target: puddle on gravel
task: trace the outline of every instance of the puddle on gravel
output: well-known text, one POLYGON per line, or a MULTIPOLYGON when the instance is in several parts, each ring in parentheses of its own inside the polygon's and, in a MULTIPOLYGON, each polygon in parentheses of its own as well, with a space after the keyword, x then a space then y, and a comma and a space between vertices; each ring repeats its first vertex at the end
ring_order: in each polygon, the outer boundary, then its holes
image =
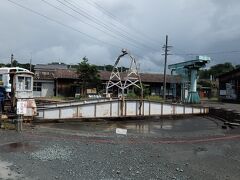
POLYGON ((193 116, 195 117, 184 118, 173 120, 165 119, 150 121, 152 120, 144 120, 124 121, 120 121, 98 122, 69 122, 58 124, 50 124, 40 125, 43 127, 47 127, 66 130, 71 130, 92 133, 90 132, 99 133, 103 132, 106 133, 110 133, 115 132, 115 129, 118 128, 127 129, 130 133, 151 134, 160 134, 164 132, 174 132, 172 133, 179 132, 191 132, 195 133, 197 131, 216 130, 220 131, 218 125, 213 121, 203 117, 193 116))
POLYGON ((4 153, 15 152, 31 152, 36 149, 36 146, 33 145, 27 142, 15 142, 6 144, 0 146, 0 152, 6 152, 4 153))

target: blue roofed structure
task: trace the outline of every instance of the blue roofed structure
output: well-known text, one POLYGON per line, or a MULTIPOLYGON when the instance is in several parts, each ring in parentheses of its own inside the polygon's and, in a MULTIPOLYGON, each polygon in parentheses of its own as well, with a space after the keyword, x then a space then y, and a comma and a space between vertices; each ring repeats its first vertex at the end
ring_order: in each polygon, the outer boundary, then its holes
POLYGON ((174 72, 179 75, 180 75, 182 79, 181 86, 182 86, 181 91, 181 100, 185 102, 194 104, 199 103, 200 103, 200 98, 197 91, 197 76, 199 69, 205 67, 207 63, 209 63, 211 59, 209 58, 211 57, 203 56, 197 56, 195 60, 192 60, 178 63, 169 65, 168 68, 171 69, 172 73, 174 72))

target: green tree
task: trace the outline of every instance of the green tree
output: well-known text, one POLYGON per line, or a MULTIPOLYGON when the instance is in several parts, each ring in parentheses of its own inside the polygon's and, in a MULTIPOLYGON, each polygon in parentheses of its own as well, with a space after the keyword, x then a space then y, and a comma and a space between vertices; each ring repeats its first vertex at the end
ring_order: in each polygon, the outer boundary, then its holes
POLYGON ((98 88, 100 84, 100 79, 98 73, 98 71, 95 65, 92 65, 88 63, 88 60, 85 56, 80 63, 78 65, 77 71, 79 75, 79 82, 81 86, 81 94, 82 96, 86 96, 86 89, 91 87, 96 87, 98 90, 98 88))
POLYGON ((235 67, 231 64, 231 63, 227 62, 223 64, 218 64, 211 67, 210 70, 210 74, 213 75, 214 79, 215 78, 220 75, 227 72, 234 70, 235 67))
MULTIPOLYGON (((19 63, 17 60, 13 60, 12 66, 15 67, 19 67, 30 70, 30 64, 31 63, 19 63)), ((6 63, 8 64, 2 64, 2 67, 11 67, 11 63, 6 63)), ((31 69, 33 72, 34 70, 34 66, 35 65, 31 65, 32 66, 31 69)))
MULTIPOLYGON (((14 67, 19 67, 19 64, 17 60, 13 60, 12 65, 14 67)), ((11 67, 11 63, 7 63, 9 64, 6 64, 6 67, 11 67)))
POLYGON ((227 62, 222 64, 217 64, 211 67, 211 68, 207 70, 203 70, 199 71, 199 75, 200 79, 209 79, 211 74, 213 77, 214 78, 215 78, 220 75, 227 72, 234 70, 235 68, 231 63, 227 62))
POLYGON ((200 70, 199 73, 199 78, 202 79, 209 79, 210 77, 210 71, 206 69, 202 70, 200 70))
POLYGON ((106 72, 107 71, 112 71, 113 70, 113 66, 111 65, 105 65, 106 72))
POLYGON ((235 66, 236 69, 240 68, 240 64, 239 64, 235 66))
MULTIPOLYGON (((135 86, 133 86, 133 91, 127 95, 129 96, 127 97, 140 97, 141 99, 142 94, 142 90, 139 88, 135 86)), ((143 92, 143 98, 147 96, 149 96, 150 92, 149 87, 148 89, 148 85, 144 84, 142 84, 143 92)), ((139 86, 140 88, 140 84, 136 84, 139 86)))

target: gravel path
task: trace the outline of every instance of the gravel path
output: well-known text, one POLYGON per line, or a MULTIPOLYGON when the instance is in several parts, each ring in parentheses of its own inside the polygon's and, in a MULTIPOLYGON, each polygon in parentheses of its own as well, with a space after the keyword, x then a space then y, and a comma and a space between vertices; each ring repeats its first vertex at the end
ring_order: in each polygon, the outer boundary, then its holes
POLYGON ((179 120, 172 124, 172 128, 161 128, 161 122, 141 122, 143 128, 149 128, 145 131, 139 131, 139 128, 133 128, 134 126, 138 127, 140 123, 134 122, 127 122, 97 123, 85 123, 73 124, 74 128, 69 124, 56 125, 50 124, 38 126, 34 129, 26 128, 22 133, 0 130, 0 175, 2 179, 77 179, 166 179, 200 179, 211 180, 224 179, 238 180, 240 176, 240 133, 239 129, 229 130, 231 129, 223 130, 219 128, 221 123, 216 120, 199 117, 179 120), (128 131, 127 135, 116 135, 114 129, 117 127, 126 127, 128 131), (64 129, 63 134, 61 130, 64 129))

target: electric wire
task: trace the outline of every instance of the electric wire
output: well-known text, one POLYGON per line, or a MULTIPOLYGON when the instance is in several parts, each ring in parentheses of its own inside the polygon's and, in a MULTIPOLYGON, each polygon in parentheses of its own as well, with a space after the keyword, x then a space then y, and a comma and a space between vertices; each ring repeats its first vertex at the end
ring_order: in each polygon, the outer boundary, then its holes
MULTIPOLYGON (((84 36, 88 37, 88 38, 98 42, 105 43, 119 49, 119 48, 123 48, 121 47, 116 45, 108 42, 103 41, 92 36, 73 27, 65 24, 59 21, 49 17, 32 9, 15 2, 16 1, 11 0, 7 0, 11 3, 28 11, 35 14, 40 16, 53 22, 65 27, 66 28, 70 29, 83 35, 84 36)), ((192 53, 173 53, 173 55, 178 55, 185 56, 183 55, 189 56, 203 54, 207 55, 222 54, 239 53, 240 53, 240 50, 234 50, 230 51, 226 51, 210 52, 192 53)), ((60 10, 66 14, 75 18, 78 18, 74 16, 59 8, 59 10, 60 10)), ((143 58, 143 57, 138 55, 134 53, 135 56, 139 58, 143 58)), ((79 18, 78 19, 78 20, 86 24, 88 24, 87 23, 83 21, 79 18)), ((100 31, 105 32, 104 30, 98 29, 100 31)), ((50 4, 44 0, 41 0, 44 2, 50 4)), ((88 25, 90 25, 89 22, 88 25)), ((56 0, 58 1, 60 0, 56 0)), ((55 8, 57 8, 56 6, 55 8)), ((96 28, 95 26, 94 28, 96 28)), ((115 35, 114 37, 116 37, 115 35)))
MULTIPOLYGON (((112 30, 106 26, 101 24, 101 23, 97 21, 97 20, 87 16, 86 13, 77 11, 76 9, 75 11, 76 7, 75 6, 75 10, 73 6, 73 9, 70 4, 70 6, 64 3, 59 0, 55 0, 57 1, 63 5, 67 7, 73 11, 77 13, 87 19, 91 21, 92 22, 93 22, 101 27, 102 27, 108 31, 112 32, 112 30)), ((130 42, 132 43, 130 44, 136 44, 133 46, 136 46, 136 48, 139 48, 138 44, 135 43, 128 40, 129 39, 121 35, 120 36, 122 37, 130 42)), ((68 2, 67 2, 68 4, 70 3, 68 2)))
POLYGON ((21 7, 21 8, 26 10, 32 13, 42 17, 48 20, 65 27, 66 28, 70 29, 83 35, 84 36, 88 37, 88 38, 93 40, 96 41, 110 45, 119 49, 119 48, 121 49, 122 47, 112 44, 108 42, 103 41, 92 36, 73 27, 65 24, 59 21, 49 17, 32 9, 15 2, 16 1, 10 0, 6 0, 8 1, 16 6, 21 7))
MULTIPOLYGON (((87 22, 86 22, 79 18, 75 16, 74 16, 66 11, 50 3, 45 0, 41 0, 42 2, 52 7, 65 14, 66 14, 71 17, 83 23, 84 24, 85 24, 91 27, 91 28, 98 29, 96 30, 100 31, 105 34, 112 37, 116 40, 120 41, 124 43, 126 43, 124 40, 120 39, 116 36, 108 33, 105 33, 107 32, 103 30, 87 22)), ((134 46, 138 48, 138 47, 133 44, 131 45, 134 46)))
MULTIPOLYGON (((122 47, 112 44, 108 42, 106 42, 91 36, 73 27, 67 25, 61 22, 47 16, 38 12, 33 10, 33 9, 27 7, 15 2, 12 0, 6 0, 8 1, 16 6, 17 6, 30 12, 37 15, 42 17, 50 21, 60 25, 64 27, 79 33, 83 35, 84 36, 88 37, 88 38, 93 40, 96 41, 103 43, 105 43, 114 47, 118 49, 118 50, 123 48, 122 47)), ((119 51, 114 51, 117 52, 119 51)))
POLYGON ((122 50, 122 47, 118 46, 108 42, 103 41, 92 36, 73 27, 65 24, 59 21, 49 17, 48 16, 38 12, 32 9, 22 5, 18 3, 13 1, 14 0, 7 0, 11 3, 28 11, 44 18, 49 20, 50 21, 51 21, 65 27, 66 28, 70 29, 79 33, 83 35, 84 36, 88 37, 88 38, 93 40, 96 41, 100 42, 105 43, 119 49, 120 47, 122 50))
MULTIPOLYGON (((123 27, 127 29, 133 30, 135 33, 134 35, 138 34, 138 38, 144 38, 144 40, 146 40, 151 43, 153 43, 158 46, 158 42, 155 40, 154 40, 144 33, 142 33, 142 32, 138 30, 133 27, 130 28, 124 24, 112 13, 105 8, 95 1, 91 0, 85 0, 84 2, 89 4, 89 5, 93 6, 106 15, 112 19, 116 22, 123 27)), ((129 34, 128 32, 121 28, 123 31, 129 34)))
MULTIPOLYGON (((130 36, 135 36, 135 38, 140 39, 143 41, 147 41, 152 44, 154 43, 154 46, 158 46, 158 43, 150 40, 151 39, 145 36, 147 35, 145 35, 139 31, 132 27, 132 28, 127 27, 126 25, 120 22, 120 20, 110 12, 102 6, 95 2, 94 1, 90 2, 89 0, 85 0, 84 2, 93 7, 115 22, 117 23, 115 25, 111 20, 107 21, 113 26, 119 29, 125 33, 130 36), (129 30, 134 30, 135 32, 136 33, 131 33, 127 31, 129 30)), ((78 0, 77 2, 79 2, 78 0)), ((76 2, 75 3, 76 5, 76 2)))
POLYGON ((240 53, 240 50, 234 50, 230 51, 225 51, 211 52, 207 52, 193 53, 174 53, 174 55, 198 55, 203 54, 207 55, 222 54, 238 53, 240 53))
POLYGON ((86 11, 84 10, 79 6, 77 6, 66 0, 63 0, 65 3, 59 0, 55 0, 57 1, 65 6, 69 8, 75 12, 86 18, 91 21, 101 26, 106 29, 111 31, 128 40, 130 40, 134 43, 140 47, 144 47, 150 50, 155 51, 157 50, 152 48, 147 45, 142 43, 137 40, 122 33, 122 32, 115 28, 109 26, 109 25, 102 21, 91 15, 86 11))

